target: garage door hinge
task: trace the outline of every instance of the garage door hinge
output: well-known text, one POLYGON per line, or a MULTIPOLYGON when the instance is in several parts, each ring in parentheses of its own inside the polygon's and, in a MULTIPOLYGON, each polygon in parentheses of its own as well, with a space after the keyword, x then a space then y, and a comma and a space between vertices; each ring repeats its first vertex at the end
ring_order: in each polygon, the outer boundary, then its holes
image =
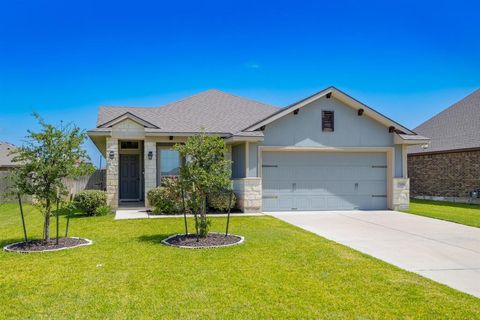
POLYGON ((278 165, 273 165, 263 164, 262 167, 278 167, 278 165))
POLYGON ((385 165, 372 165, 372 168, 387 168, 387 166, 385 165))

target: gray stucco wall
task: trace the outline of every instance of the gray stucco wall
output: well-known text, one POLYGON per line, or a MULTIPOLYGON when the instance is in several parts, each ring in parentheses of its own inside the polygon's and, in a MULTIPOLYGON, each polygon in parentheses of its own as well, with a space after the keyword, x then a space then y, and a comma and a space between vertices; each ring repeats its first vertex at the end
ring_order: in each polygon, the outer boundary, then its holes
POLYGON ((395 145, 395 177, 399 177, 399 178, 403 177, 403 173, 402 158, 403 157, 402 152, 402 146, 400 145, 395 145))
POLYGON ((249 160, 248 177, 256 177, 257 175, 257 164, 258 158, 257 160, 258 154, 258 144, 256 143, 249 143, 249 160))
POLYGON ((333 98, 330 99, 322 98, 300 109, 298 114, 294 116, 293 112, 267 125, 264 132, 265 136, 264 141, 260 144, 274 146, 320 146, 343 147, 382 147, 393 146, 393 134, 388 132, 388 128, 374 120, 366 116, 358 116, 357 111, 337 100, 333 98), (322 132, 321 126, 322 114, 322 110, 331 111, 335 111, 335 128, 334 132, 322 132))
POLYGON ((231 151, 232 159, 232 178, 236 179, 237 178, 244 178, 245 176, 245 146, 244 144, 240 144, 232 147, 232 153, 231 151))

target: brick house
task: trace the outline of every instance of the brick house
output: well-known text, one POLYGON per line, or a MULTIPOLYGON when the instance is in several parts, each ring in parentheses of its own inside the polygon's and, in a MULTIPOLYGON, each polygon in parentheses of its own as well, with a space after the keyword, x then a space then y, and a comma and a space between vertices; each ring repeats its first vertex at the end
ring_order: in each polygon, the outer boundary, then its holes
MULTIPOLYGON (((413 130, 417 133, 432 138, 429 147, 413 146, 409 148, 408 160, 409 176, 411 180, 411 196, 417 198, 443 200, 464 201, 469 199, 469 192, 480 188, 480 88, 471 94, 433 117, 413 130)), ((477 198, 474 202, 480 202, 477 198)))

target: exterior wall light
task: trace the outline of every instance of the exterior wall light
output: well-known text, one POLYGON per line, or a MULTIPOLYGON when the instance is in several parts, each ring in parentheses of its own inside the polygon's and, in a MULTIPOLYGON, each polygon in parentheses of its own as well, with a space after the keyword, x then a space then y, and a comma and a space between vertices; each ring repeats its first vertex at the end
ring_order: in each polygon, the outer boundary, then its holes
POLYGON ((113 160, 114 158, 114 152, 115 151, 111 150, 109 152, 109 159, 113 160))
POLYGON ((149 151, 148 154, 148 159, 151 160, 152 160, 153 156, 153 152, 151 151, 149 151))

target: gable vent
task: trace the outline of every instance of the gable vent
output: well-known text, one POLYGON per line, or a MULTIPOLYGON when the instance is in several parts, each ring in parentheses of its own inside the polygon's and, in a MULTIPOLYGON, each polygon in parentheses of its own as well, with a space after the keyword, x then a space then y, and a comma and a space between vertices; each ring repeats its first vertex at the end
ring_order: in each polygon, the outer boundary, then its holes
POLYGON ((322 111, 322 131, 331 132, 335 131, 334 130, 334 112, 332 111, 322 111))

